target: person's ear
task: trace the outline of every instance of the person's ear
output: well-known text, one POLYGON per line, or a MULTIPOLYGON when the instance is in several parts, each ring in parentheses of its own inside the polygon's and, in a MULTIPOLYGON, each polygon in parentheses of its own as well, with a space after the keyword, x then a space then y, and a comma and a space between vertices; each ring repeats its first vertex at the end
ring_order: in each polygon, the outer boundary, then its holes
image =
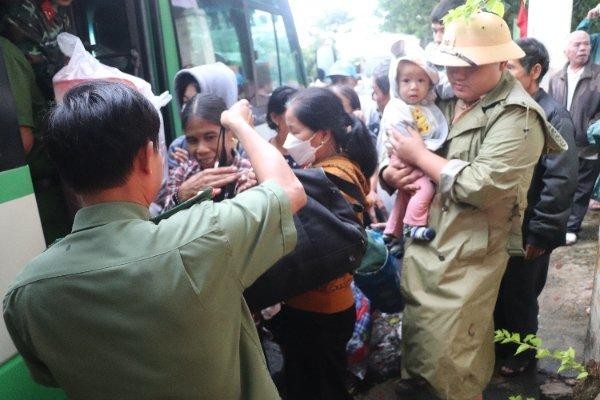
POLYGON ((330 130, 320 130, 316 132, 318 133, 316 134, 320 134, 319 140, 317 144, 320 145, 322 145, 330 141, 331 140, 331 136, 332 134, 330 130))
POLYGON ((499 68, 500 72, 505 72, 503 71, 507 70, 507 68, 508 62, 506 61, 504 61, 499 63, 499 68))
POLYGON ((139 170, 145 174, 151 175, 153 172, 153 167, 152 160, 157 156, 154 147, 154 142, 148 141, 144 147, 138 152, 136 159, 136 163, 138 166, 139 170))
POLYGON ((542 71, 542 66, 538 63, 536 63, 531 69, 530 74, 532 79, 536 81, 536 82, 539 81, 540 76, 542 71))
POLYGON ((276 125, 278 128, 279 126, 277 116, 278 115, 274 112, 271 112, 269 115, 269 117, 270 121, 276 125))

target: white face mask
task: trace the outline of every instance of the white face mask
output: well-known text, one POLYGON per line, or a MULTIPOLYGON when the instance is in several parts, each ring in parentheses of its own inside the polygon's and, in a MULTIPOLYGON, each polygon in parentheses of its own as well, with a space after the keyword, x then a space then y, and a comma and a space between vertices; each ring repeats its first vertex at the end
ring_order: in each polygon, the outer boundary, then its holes
POLYGON ((309 140, 304 141, 297 138, 293 134, 288 134, 283 146, 298 165, 305 166, 314 162, 316 154, 316 148, 312 147, 309 140))

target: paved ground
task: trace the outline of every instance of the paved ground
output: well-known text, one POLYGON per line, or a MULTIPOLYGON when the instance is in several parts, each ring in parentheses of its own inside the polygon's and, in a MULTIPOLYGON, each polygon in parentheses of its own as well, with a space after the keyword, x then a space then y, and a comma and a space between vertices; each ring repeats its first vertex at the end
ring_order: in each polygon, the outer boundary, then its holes
MULTIPOLYGON (((559 248, 553 253, 546 287, 540 298, 540 328, 538 334, 544 341, 544 346, 550 349, 566 349, 570 346, 574 348, 580 361, 583 350, 583 345, 589 318, 589 310, 598 245, 598 228, 600 221, 600 212, 589 212, 585 220, 579 242, 573 246, 559 248)), ((394 391, 395 383, 399 380, 398 365, 399 361, 398 357, 399 333, 397 327, 399 315, 390 315, 378 318, 374 329, 371 347, 372 351, 366 378, 355 397, 359 400, 387 400, 398 399, 394 391)), ((495 375, 484 394, 485 400, 507 400, 508 396, 517 394, 540 399, 539 386, 547 381, 554 380, 557 363, 544 360, 538 363, 538 368, 518 378, 508 379, 495 375)))

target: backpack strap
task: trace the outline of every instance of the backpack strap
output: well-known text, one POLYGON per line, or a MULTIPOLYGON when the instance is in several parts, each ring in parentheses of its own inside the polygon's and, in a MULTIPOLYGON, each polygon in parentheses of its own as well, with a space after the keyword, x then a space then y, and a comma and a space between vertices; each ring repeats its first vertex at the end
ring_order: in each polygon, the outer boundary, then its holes
POLYGON ((366 199, 362 192, 357 185, 354 184, 335 175, 325 172, 327 178, 339 188, 344 193, 358 201, 363 208, 366 203, 366 199))

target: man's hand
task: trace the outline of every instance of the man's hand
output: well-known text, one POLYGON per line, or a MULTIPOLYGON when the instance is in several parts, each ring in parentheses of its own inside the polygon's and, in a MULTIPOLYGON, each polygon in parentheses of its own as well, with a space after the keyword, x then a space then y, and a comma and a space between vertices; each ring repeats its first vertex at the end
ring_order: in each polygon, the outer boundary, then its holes
POLYGON ((598 3, 595 7, 589 10, 587 14, 587 19, 595 19, 600 17, 600 3, 598 3))
POLYGON ((546 251, 545 249, 541 248, 528 244, 527 243, 525 250, 525 254, 524 259, 527 260, 532 260, 544 254, 546 251))
POLYGON ((389 165, 382 172, 382 178, 388 186, 410 193, 414 192, 420 188, 420 186, 414 182, 424 175, 421 170, 405 164, 393 157, 390 161, 389 165))
POLYGON ((223 127, 230 129, 236 123, 244 122, 253 127, 253 120, 252 109, 250 104, 247 100, 243 99, 233 104, 229 110, 225 110, 221 115, 221 123, 223 127))
POLYGON ((391 127, 391 132, 389 140, 389 146, 395 155, 400 159, 412 165, 415 165, 423 153, 428 151, 422 138, 419 134, 418 131, 407 124, 405 128, 409 135, 403 133, 395 127, 391 127))

